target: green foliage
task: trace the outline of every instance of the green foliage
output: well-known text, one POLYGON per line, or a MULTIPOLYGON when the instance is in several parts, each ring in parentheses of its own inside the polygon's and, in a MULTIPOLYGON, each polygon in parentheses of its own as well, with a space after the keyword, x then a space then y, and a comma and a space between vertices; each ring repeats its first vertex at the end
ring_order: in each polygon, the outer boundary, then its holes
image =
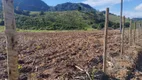
MULTIPOLYGON (((110 13, 109 18, 111 22, 118 23, 120 22, 120 16, 115 15, 110 13)), ((125 22, 130 22, 130 20, 131 19, 127 18, 126 17, 125 22)))
POLYGON ((99 30, 102 30, 100 29, 104 28, 104 23, 102 22, 98 24, 100 25, 96 28, 99 30))
POLYGON ((39 15, 44 15, 45 14, 44 11, 41 11, 39 15))
POLYGON ((4 26, 0 26, 0 32, 3 32, 4 30, 4 26))
MULTIPOLYGON (((17 26, 19 29, 30 30, 81 30, 96 29, 100 30, 104 28, 105 18, 104 14, 100 12, 96 11, 87 12, 81 11, 80 12, 80 7, 79 10, 73 11, 66 11, 50 12, 42 12, 44 11, 38 12, 31 12, 30 11, 29 16, 22 15, 18 15, 17 13, 16 18, 16 22, 17 26)), ((110 19, 109 26, 110 27, 114 29, 120 28, 119 27, 119 23, 117 22, 115 22, 111 20, 110 19)), ((129 25, 129 24, 127 21, 125 25, 127 28, 129 25)))
POLYGON ((25 11, 21 10, 15 10, 15 13, 18 14, 28 16, 30 16, 30 11, 24 10, 25 11))
POLYGON ((128 23, 127 21, 125 24, 125 28, 126 26, 128 28, 130 25, 129 21, 128 23))
POLYGON ((1 20, 0 23, 1 26, 4 26, 4 21, 1 20))
POLYGON ((118 23, 113 23, 112 28, 115 29, 119 28, 120 26, 120 24, 118 23))
POLYGON ((82 9, 80 5, 78 8, 78 11, 81 11, 82 9))
MULTIPOLYGON (((32 17, 34 16, 32 16, 16 15, 16 19, 17 27, 21 29, 39 30, 84 30, 88 27, 92 20, 87 20, 89 19, 84 20, 84 15, 86 15, 86 13, 84 13, 77 11, 66 11, 64 12, 47 12, 43 15, 39 15, 32 17)), ((88 14, 87 16, 89 16, 88 14)))

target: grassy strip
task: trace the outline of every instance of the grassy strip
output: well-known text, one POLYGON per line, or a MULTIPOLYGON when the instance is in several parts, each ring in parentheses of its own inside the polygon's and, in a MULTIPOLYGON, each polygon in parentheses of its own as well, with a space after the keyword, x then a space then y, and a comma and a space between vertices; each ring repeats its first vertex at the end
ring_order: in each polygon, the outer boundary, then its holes
MULTIPOLYGON (((76 31, 95 31, 93 30, 97 31, 96 30, 92 28, 88 28, 85 30, 29 30, 17 29, 18 32, 63 32, 76 31)), ((0 32, 4 32, 4 26, 0 26, 0 32)))

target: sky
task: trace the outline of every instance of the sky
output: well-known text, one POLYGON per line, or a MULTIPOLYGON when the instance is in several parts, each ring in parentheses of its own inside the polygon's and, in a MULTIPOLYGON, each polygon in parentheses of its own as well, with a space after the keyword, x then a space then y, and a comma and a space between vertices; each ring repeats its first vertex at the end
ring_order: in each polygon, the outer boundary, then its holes
MULTIPOLYGON (((57 1, 53 0, 42 0, 45 2, 50 6, 55 6, 55 5, 67 2, 79 3, 83 3, 88 4, 97 10, 102 11, 104 11, 107 7, 110 8, 110 12, 115 14, 118 15, 120 14, 120 4, 121 0, 55 0, 57 1)), ((130 18, 142 18, 142 0, 123 0, 124 4, 123 5, 124 9, 123 10, 123 15, 130 18)))

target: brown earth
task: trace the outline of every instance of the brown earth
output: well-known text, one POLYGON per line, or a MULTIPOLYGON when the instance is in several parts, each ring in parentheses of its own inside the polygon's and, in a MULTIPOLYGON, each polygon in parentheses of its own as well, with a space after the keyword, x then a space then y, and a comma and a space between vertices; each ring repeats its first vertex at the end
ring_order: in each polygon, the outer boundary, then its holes
MULTIPOLYGON (((103 58, 102 59, 103 49, 103 31, 94 31, 89 32, 85 31, 74 31, 70 32, 58 32, 38 33, 32 33, 26 32, 20 33, 19 32, 17 37, 18 41, 15 49, 18 51, 19 55, 19 59, 18 63, 19 63, 20 80, 28 80, 25 78, 30 77, 35 77, 39 79, 37 80, 89 80, 88 74, 87 76, 86 74, 87 71, 92 79, 93 76, 94 80, 107 80, 105 79, 100 79, 102 78, 96 79, 94 77, 95 73, 97 73, 97 71, 101 71, 103 58)), ((114 58, 110 58, 114 56, 119 56, 120 50, 120 35, 119 31, 110 30, 108 36, 108 52, 107 50, 108 56, 108 60, 110 61, 114 58)), ((7 78, 6 69, 6 56, 5 43, 6 45, 4 34, 0 32, 0 79, 2 79, 7 78)), ((125 40, 125 50, 129 49, 128 48, 128 41, 126 37, 125 40)), ((121 71, 117 76, 122 76, 120 75, 126 74, 127 75, 125 71, 121 71)), ((119 61, 120 63, 118 64, 127 64, 128 67, 130 65, 126 63, 128 62, 119 61)), ((114 74, 112 77, 115 76, 114 74)), ((109 69, 109 64, 108 67, 109 69)))

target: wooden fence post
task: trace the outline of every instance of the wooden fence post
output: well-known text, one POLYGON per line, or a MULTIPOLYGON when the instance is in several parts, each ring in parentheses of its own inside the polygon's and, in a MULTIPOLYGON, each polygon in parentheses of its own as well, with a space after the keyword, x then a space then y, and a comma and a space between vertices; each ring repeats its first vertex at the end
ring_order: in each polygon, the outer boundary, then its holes
POLYGON ((139 44, 140 38, 140 23, 138 23, 138 27, 137 29, 138 33, 137 36, 138 38, 137 39, 139 40, 137 40, 139 44))
POLYGON ((142 37, 141 34, 142 36, 142 26, 140 21, 140 41, 142 37))
POLYGON ((130 24, 129 31, 129 45, 132 46, 132 20, 130 20, 130 24))
POLYGON ((104 32, 104 47, 103 60, 103 70, 106 74, 106 64, 107 60, 106 62, 107 58, 107 37, 108 31, 107 27, 108 29, 109 17, 109 8, 107 8, 106 11, 105 25, 104 32))
POLYGON ((121 0, 121 5, 120 18, 120 33, 122 33, 122 21, 123 9, 123 0, 121 0))
POLYGON ((135 46, 136 34, 136 21, 134 24, 134 31, 133 40, 134 38, 133 43, 135 46))
POLYGON ((122 57, 124 50, 124 38, 125 26, 125 16, 123 16, 123 23, 122 28, 121 41, 121 52, 120 56, 122 57))
POLYGON ((3 6, 3 11, 5 23, 5 30, 6 38, 7 54, 7 62, 8 76, 8 80, 18 80, 18 74, 19 76, 18 71, 18 64, 17 62, 18 58, 18 54, 14 48, 16 43, 16 26, 15 22, 14 11, 13 0, 2 0, 3 6))

